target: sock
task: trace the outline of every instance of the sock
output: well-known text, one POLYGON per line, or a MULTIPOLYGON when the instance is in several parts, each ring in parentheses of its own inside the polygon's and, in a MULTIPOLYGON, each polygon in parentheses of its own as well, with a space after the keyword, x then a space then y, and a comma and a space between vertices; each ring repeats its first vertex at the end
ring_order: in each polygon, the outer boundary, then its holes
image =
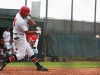
POLYGON ((13 55, 4 60, 4 62, 8 64, 8 63, 16 61, 17 59, 16 55, 13 55))
POLYGON ((39 62, 38 61, 37 57, 35 57, 35 55, 34 55, 29 58, 33 60, 31 61, 34 62, 36 66, 40 66, 39 62))

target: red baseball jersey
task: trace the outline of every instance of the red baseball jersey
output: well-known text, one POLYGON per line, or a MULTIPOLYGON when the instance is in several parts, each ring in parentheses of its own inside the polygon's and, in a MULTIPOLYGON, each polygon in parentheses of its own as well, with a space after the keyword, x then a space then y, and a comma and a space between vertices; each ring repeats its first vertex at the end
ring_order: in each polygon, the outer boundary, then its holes
POLYGON ((27 39, 32 39, 32 41, 36 41, 38 39, 38 35, 36 34, 32 34, 34 35, 26 35, 26 39, 29 40, 27 39))

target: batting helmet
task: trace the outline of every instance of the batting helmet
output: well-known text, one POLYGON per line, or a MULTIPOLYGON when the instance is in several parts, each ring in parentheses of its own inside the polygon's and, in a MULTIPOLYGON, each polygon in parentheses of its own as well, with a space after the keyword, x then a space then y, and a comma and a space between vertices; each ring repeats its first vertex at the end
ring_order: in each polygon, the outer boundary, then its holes
POLYGON ((26 16, 30 15, 30 8, 26 6, 22 6, 20 10, 21 17, 22 16, 26 16))

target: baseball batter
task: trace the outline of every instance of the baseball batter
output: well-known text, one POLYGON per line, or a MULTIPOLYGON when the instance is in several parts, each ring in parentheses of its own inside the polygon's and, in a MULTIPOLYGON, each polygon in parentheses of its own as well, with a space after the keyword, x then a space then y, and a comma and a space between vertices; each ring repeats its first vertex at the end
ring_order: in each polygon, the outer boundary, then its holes
POLYGON ((38 25, 37 27, 36 23, 29 17, 30 13, 30 9, 26 6, 22 6, 18 13, 16 14, 13 24, 13 38, 15 45, 17 49, 17 51, 18 53, 14 55, 13 55, 7 59, 3 61, 0 61, 0 68, 1 72, 3 69, 8 63, 13 62, 17 60, 20 60, 24 58, 27 51, 28 56, 32 61, 33 62, 34 62, 37 68, 37 71, 41 71, 39 70, 44 71, 48 71, 48 69, 43 67, 44 66, 40 65, 37 59, 37 57, 35 57, 35 56, 32 49, 26 39, 26 34, 35 34, 33 33, 41 34, 41 29, 38 25), (29 23, 34 26, 37 30, 38 31, 28 31, 28 26, 29 28, 28 24, 29 23))

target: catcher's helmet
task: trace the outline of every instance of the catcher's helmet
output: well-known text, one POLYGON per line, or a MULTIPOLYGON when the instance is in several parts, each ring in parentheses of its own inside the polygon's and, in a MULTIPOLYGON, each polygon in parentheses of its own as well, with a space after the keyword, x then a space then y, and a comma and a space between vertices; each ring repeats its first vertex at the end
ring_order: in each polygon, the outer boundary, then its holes
POLYGON ((26 16, 30 15, 30 8, 26 6, 22 6, 19 12, 20 12, 21 16, 26 16))

